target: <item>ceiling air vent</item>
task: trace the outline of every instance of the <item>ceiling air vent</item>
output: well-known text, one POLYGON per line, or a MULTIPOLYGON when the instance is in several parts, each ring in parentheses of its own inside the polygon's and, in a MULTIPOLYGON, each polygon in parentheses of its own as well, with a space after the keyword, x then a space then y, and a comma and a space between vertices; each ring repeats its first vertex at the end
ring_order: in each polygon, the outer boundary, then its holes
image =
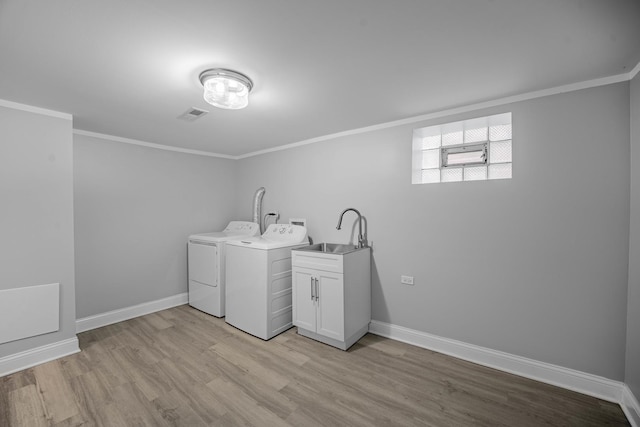
POLYGON ((188 122, 192 122, 208 113, 208 111, 192 107, 176 118, 180 120, 186 121, 188 122))

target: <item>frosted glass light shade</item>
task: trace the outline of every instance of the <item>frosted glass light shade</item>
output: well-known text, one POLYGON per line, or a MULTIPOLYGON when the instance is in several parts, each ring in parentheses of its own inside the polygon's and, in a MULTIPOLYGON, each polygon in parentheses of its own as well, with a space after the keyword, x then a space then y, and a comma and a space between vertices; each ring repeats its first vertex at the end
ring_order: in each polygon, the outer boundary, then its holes
POLYGON ((240 109, 245 108, 248 104, 249 98, 249 94, 252 88, 252 81, 246 76, 240 73, 230 70, 220 69, 207 70, 200 74, 200 80, 204 88, 204 98, 206 102, 216 107, 226 109, 240 109))

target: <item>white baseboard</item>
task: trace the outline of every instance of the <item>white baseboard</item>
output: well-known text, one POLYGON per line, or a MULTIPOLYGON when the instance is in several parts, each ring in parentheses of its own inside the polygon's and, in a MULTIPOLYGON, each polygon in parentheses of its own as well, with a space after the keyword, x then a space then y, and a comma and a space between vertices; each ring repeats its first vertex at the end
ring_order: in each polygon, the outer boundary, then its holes
POLYGON ((76 329, 78 333, 98 328, 162 310, 185 304, 188 302, 188 294, 186 292, 169 297, 132 306, 78 319, 76 321, 76 329))
POLYGON ((16 372, 69 355, 80 352, 79 345, 77 337, 68 339, 7 356, 0 359, 0 377, 16 372))
POLYGON ((622 400, 620 404, 628 419, 633 427, 640 427, 640 404, 628 386, 624 385, 622 397, 622 400))
POLYGON ((454 340, 433 335, 427 333, 377 321, 371 321, 369 328, 371 333, 428 349, 485 366, 567 389, 622 405, 623 389, 627 386, 623 383, 587 373, 542 362, 454 340))

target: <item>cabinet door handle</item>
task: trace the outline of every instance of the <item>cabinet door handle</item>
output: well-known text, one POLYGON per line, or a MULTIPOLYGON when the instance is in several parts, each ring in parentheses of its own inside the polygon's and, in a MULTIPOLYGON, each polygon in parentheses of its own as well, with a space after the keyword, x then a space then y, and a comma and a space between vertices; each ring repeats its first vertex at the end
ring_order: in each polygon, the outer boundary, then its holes
POLYGON ((311 292, 311 300, 313 301, 315 299, 314 290, 314 278, 312 277, 310 278, 311 292))
POLYGON ((318 301, 319 297, 319 293, 318 280, 319 279, 315 278, 315 300, 318 301))

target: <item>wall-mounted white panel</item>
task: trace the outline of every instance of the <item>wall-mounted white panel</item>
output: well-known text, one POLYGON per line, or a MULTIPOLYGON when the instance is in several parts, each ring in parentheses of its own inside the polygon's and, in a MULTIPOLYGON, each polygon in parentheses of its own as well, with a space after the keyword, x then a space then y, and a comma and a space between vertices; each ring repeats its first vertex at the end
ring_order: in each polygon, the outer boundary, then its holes
POLYGON ((59 283, 50 284, 0 290, 0 344, 47 333, 59 331, 59 283))

